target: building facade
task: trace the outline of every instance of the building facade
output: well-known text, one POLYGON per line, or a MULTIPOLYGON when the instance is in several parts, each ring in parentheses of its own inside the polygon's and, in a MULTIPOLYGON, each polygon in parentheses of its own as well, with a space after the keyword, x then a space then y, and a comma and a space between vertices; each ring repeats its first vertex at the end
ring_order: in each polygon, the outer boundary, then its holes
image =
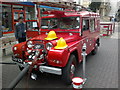
POLYGON ((109 16, 109 15, 111 8, 110 2, 107 0, 107 3, 106 1, 102 2, 101 1, 101 5, 99 11, 101 17, 108 16, 109 16))
POLYGON ((0 39, 2 36, 2 5, 0 5, 0 39))
POLYGON ((91 3, 91 0, 79 0, 80 5, 81 5, 87 8, 87 6, 88 8, 91 3))
POLYGON ((12 33, 13 33, 14 29, 15 29, 15 25, 18 21, 19 16, 20 17, 23 17, 24 18, 24 22, 26 22, 30 20, 35 20, 35 16, 34 11, 35 13, 34 5, 30 4, 31 5, 26 5, 25 3, 21 3, 15 2, 17 3, 9 2, 2 2, 2 28, 3 34, 12 33))
POLYGON ((117 9, 116 16, 115 16, 117 21, 120 22, 120 0, 117 4, 117 9))

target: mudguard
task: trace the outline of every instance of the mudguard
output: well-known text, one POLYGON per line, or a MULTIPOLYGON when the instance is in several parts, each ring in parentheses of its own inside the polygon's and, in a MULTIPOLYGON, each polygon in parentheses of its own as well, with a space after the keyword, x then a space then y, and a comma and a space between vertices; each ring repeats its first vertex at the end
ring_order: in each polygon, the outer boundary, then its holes
POLYGON ((26 42, 22 42, 22 43, 17 44, 12 47, 12 48, 14 55, 16 54, 18 58, 22 58, 23 56, 23 51, 26 51, 26 42), (14 50, 14 47, 18 48, 16 49, 18 50, 14 50))
POLYGON ((68 59, 70 55, 69 49, 67 48, 65 49, 61 49, 63 50, 58 49, 60 50, 52 49, 48 52, 48 64, 53 66, 64 67, 68 61, 68 59), (58 64, 53 61, 57 60, 60 62, 58 64))

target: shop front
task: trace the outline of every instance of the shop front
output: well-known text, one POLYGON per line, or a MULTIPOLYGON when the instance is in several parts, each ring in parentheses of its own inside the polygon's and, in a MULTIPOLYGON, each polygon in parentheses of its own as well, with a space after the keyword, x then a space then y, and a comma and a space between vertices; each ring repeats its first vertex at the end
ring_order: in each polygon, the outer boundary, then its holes
POLYGON ((27 5, 24 3, 16 3, 2 2, 2 30, 3 34, 13 33, 14 32, 16 23, 18 23, 18 19, 19 17, 23 17, 24 19, 24 21, 25 23, 31 21, 32 20, 36 20, 35 16, 34 12, 35 14, 35 9, 34 4, 31 4, 27 5))
POLYGON ((3 35, 6 34, 14 33, 15 27, 15 26, 18 22, 18 18, 21 17, 25 18, 24 19, 25 25, 26 23, 27 33, 27 37, 30 38, 35 37, 33 36, 39 35, 40 21, 40 17, 43 15, 39 13, 41 13, 46 10, 54 10, 52 9, 62 10, 62 8, 52 7, 41 5, 36 6, 36 4, 31 2, 18 2, 20 3, 16 2, 15 3, 11 2, 2 2, 2 31, 3 35))

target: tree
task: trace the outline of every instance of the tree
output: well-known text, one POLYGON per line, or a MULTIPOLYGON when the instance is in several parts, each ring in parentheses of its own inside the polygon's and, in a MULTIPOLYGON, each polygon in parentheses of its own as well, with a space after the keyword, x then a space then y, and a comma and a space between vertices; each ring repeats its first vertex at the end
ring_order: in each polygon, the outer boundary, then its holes
POLYGON ((95 10, 98 10, 100 8, 101 2, 92 2, 89 6, 92 11, 95 12, 97 11, 95 10))

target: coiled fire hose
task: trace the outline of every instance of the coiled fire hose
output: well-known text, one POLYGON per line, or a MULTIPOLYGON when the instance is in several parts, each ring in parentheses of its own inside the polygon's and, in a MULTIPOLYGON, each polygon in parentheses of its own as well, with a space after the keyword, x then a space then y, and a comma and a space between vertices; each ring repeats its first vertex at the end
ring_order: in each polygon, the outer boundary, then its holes
POLYGON ((9 88, 6 90, 12 90, 14 87, 15 89, 15 87, 23 77, 28 71, 30 67, 29 63, 19 74, 10 84, 7 88, 9 88))

